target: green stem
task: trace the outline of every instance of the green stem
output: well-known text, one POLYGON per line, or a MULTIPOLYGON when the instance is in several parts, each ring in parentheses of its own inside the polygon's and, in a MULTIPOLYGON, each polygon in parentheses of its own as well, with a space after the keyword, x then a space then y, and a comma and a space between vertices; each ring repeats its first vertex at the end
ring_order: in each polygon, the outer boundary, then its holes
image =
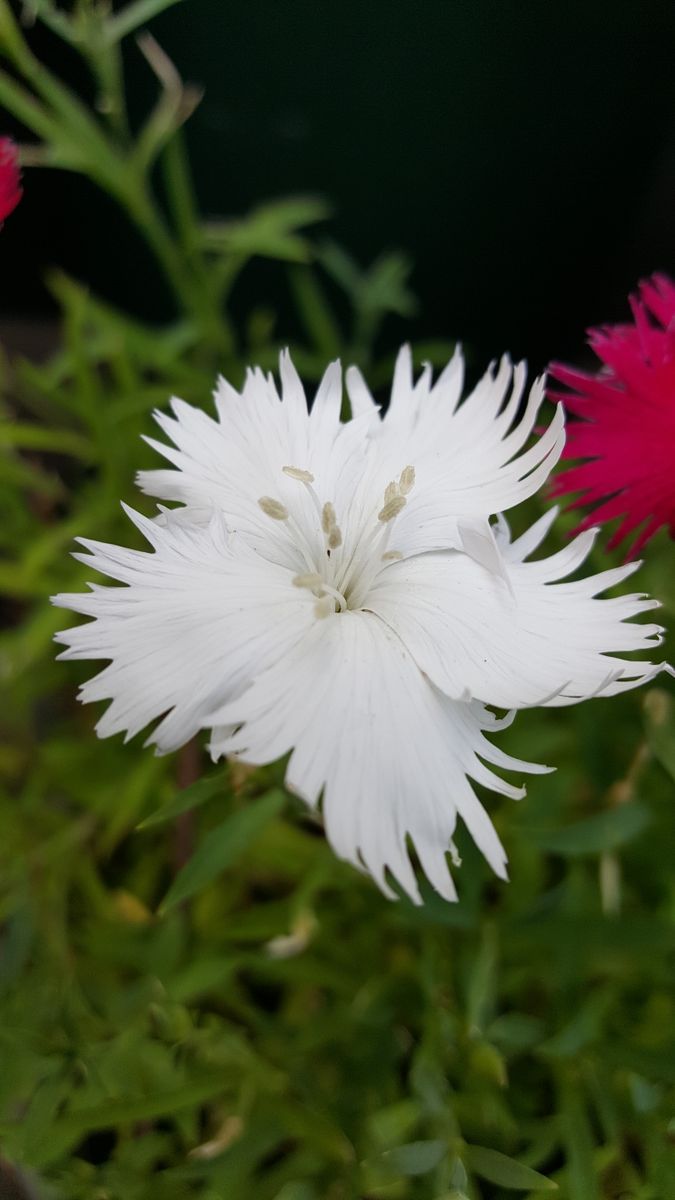
POLYGON ((202 255, 197 202, 183 132, 179 128, 167 144, 162 155, 167 195, 180 245, 184 255, 192 265, 200 295, 199 300, 200 309, 207 328, 216 346, 228 355, 234 353, 235 343, 233 330, 224 310, 220 288, 220 282, 209 268, 202 255))
POLYGON ((98 108, 109 124, 114 133, 126 142, 130 139, 124 87, 122 62, 119 44, 115 42, 111 44, 95 36, 84 48, 89 60, 90 66, 98 85, 99 95, 98 108))
POLYGON ((178 235, 186 252, 192 255, 198 246, 199 241, 197 204, 186 151, 183 133, 179 128, 165 147, 162 157, 167 195, 178 235))
MULTIPOLYGON (((164 152, 169 198, 178 235, 176 242, 150 187, 149 169, 136 168, 129 152, 121 61, 118 43, 93 30, 80 49, 98 79, 102 96, 108 100, 109 130, 94 118, 89 109, 34 57, 25 40, 6 0, 0 0, 0 48, 40 99, 6 75, 0 73, 0 100, 47 143, 59 164, 87 175, 119 203, 143 236, 162 269, 180 308, 195 316, 207 344, 228 357, 234 352, 234 334, 221 309, 219 282, 208 269, 201 253, 197 209, 184 148, 179 132, 174 132, 164 152)), ((162 6, 152 1, 147 10, 162 6)), ((136 16, 146 9, 140 3, 136 16)))
POLYGON ((156 203, 144 185, 120 195, 120 201, 144 237, 162 268, 181 309, 191 311, 198 321, 207 343, 227 357, 234 352, 234 337, 228 322, 218 309, 204 265, 196 254, 188 255, 175 243, 156 203))
POLYGON ((181 308, 185 308, 186 300, 192 300, 193 282, 189 277, 181 257, 156 204, 142 182, 138 187, 121 189, 118 195, 119 201, 144 237, 162 268, 167 279, 181 308))

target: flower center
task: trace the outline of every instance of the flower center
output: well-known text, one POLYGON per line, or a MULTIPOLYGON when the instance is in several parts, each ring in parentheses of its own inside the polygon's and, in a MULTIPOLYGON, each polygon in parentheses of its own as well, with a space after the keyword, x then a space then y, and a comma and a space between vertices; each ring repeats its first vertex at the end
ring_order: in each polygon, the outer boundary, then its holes
POLYGON ((386 566, 402 557, 400 552, 388 548, 392 527, 407 503, 407 498, 415 483, 415 469, 409 465, 403 469, 398 479, 390 482, 385 489, 381 506, 371 527, 345 542, 333 503, 329 501, 322 503, 313 486, 315 477, 308 471, 294 466, 282 467, 283 473, 303 486, 311 498, 315 519, 310 529, 303 528, 307 522, 297 518, 284 503, 267 495, 258 499, 259 507, 270 519, 284 524, 296 551, 307 569, 293 578, 294 586, 309 590, 316 599, 315 611, 318 618, 361 607, 367 593, 377 577, 386 566))

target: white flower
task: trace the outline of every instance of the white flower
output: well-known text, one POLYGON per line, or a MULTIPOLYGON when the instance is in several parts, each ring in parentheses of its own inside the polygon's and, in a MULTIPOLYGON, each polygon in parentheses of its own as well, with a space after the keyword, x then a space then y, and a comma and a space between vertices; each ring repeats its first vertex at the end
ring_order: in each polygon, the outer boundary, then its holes
POLYGON ((141 552, 81 539, 89 553, 80 558, 124 587, 91 586, 87 595, 58 595, 54 602, 95 619, 57 635, 67 657, 111 660, 81 691, 82 701, 111 700, 96 729, 102 737, 123 731, 129 737, 158 720, 150 739, 161 753, 174 750, 203 728, 210 729, 212 756, 239 755, 249 763, 268 763, 290 752, 286 785, 315 809, 321 801, 327 835, 338 855, 371 872, 384 893, 391 894, 387 872, 415 899, 420 899, 407 839, 433 886, 448 900, 457 896, 446 861, 459 815, 498 876, 505 877, 506 854, 470 780, 517 799, 525 792, 493 774, 493 766, 526 773, 549 770, 508 757, 483 736, 507 725, 486 709, 565 704, 630 688, 651 679, 662 667, 615 657, 617 652, 652 649, 660 640, 660 626, 625 622, 657 605, 639 594, 599 600, 597 594, 628 577, 636 563, 579 581, 557 582, 577 571, 595 536, 585 533, 552 557, 527 562, 555 519, 554 510, 513 543, 501 513, 536 492, 560 456, 565 437, 560 406, 545 432, 526 450, 544 392, 539 379, 524 402, 525 368, 503 359, 461 404, 463 361, 458 352, 434 384, 428 367, 414 383, 409 349, 399 354, 388 412, 382 418, 357 370, 346 373, 353 420, 341 423, 342 386, 339 364, 328 367, 309 413, 300 380, 287 353, 281 356, 281 399, 271 376, 249 371, 241 395, 221 379, 215 393, 218 420, 176 399, 172 416, 155 414, 172 446, 151 442, 175 468, 141 473, 143 491, 183 505, 151 520, 127 509, 153 550, 141 552))

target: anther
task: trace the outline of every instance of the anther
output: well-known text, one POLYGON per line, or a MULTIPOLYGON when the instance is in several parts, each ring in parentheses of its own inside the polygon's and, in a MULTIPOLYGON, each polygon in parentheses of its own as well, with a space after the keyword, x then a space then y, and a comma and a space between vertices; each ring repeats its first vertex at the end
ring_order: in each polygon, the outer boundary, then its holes
POLYGON ((412 489, 415 483, 415 470, 413 466, 409 465, 402 470, 400 477, 398 487, 401 494, 407 496, 412 489))
POLYGON ((267 496, 262 496, 258 501, 259 506, 265 514, 275 520, 284 521, 288 519, 289 515, 287 508, 282 503, 277 500, 267 496))
POLYGON ((328 547, 331 551, 337 549, 342 543, 342 535, 341 531, 337 525, 334 525, 329 532, 327 540, 328 547))
POLYGON ((406 505, 407 502, 405 497, 397 494, 394 498, 384 504, 378 515, 378 520, 383 523, 387 523, 396 517, 406 505))
POLYGON ((335 604, 333 599, 329 596, 324 596, 318 600, 314 607, 314 611, 317 618, 325 618, 335 613, 335 604))
POLYGON ((322 586, 323 582, 322 577, 316 573, 304 573, 294 577, 292 581, 293 585, 299 588, 306 588, 312 591, 322 586))
POLYGON ((282 469, 283 473, 292 478, 303 483, 312 484, 315 478, 311 472, 292 466, 284 466, 282 469))
POLYGON ((337 525, 335 509, 330 502, 326 502, 323 506, 322 511, 322 529, 325 535, 329 535, 334 527, 337 525))
POLYGON ((395 481, 391 481, 386 487, 384 495, 384 504, 385 506, 393 500, 399 495, 399 486, 395 481))
POLYGON ((388 551, 381 556, 382 561, 397 561, 402 560, 403 556, 402 552, 396 550, 388 551))

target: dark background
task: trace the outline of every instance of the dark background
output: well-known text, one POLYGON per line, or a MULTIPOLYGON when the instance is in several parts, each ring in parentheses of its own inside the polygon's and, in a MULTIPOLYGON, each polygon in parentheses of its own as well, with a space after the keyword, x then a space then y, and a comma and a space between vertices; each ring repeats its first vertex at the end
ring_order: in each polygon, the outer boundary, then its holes
MULTIPOLYGON (((626 293, 649 271, 675 268, 675 73, 675 4, 646 0, 542 0, 538 3, 480 0, 187 0, 154 21, 151 29, 186 79, 204 84, 205 98, 186 130, 202 206, 207 214, 235 214, 264 199, 291 193, 320 193, 335 205, 335 216, 326 231, 365 263, 392 246, 409 251, 416 264, 412 284, 421 302, 419 316, 405 331, 416 337, 461 337, 486 356, 507 348, 539 365, 552 356, 579 353, 585 325, 626 315, 626 293)), ((25 199, 0 240, 3 313, 44 316, 52 304, 42 280, 47 266, 57 264, 91 283, 94 290, 151 320, 171 316, 171 300, 122 215, 84 180, 64 173, 29 172, 25 181, 25 199)), ((132 110, 140 115, 151 103, 155 82, 132 41, 126 56, 132 110)), ((37 51, 79 85, 84 82, 60 43, 36 28, 31 38, 37 51)), ((263 269, 252 282, 283 307, 285 294, 263 269)), ((389 339, 401 336, 392 324, 389 339)))

